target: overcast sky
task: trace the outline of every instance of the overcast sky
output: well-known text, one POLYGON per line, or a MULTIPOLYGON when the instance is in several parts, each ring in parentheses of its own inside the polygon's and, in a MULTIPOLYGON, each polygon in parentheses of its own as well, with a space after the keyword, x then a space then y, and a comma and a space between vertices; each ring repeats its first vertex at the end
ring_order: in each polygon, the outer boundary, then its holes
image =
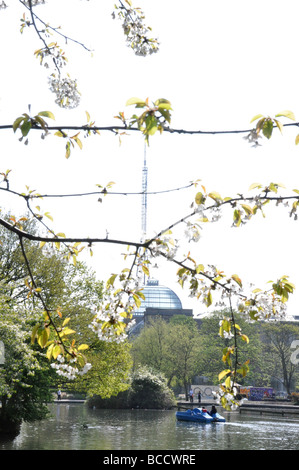
MULTIPOLYGON (((0 124, 11 123, 31 106, 33 115, 45 109, 54 112, 57 124, 86 124, 86 109, 99 126, 116 124, 113 116, 124 110, 128 117, 134 110, 125 107, 126 101, 133 96, 155 100, 162 97, 171 101, 173 109, 172 128, 193 130, 230 130, 251 128, 250 119, 258 113, 272 116, 286 109, 292 110, 299 121, 297 44, 299 39, 297 1, 213 1, 141 0, 137 3, 145 12, 146 20, 161 43, 160 52, 147 58, 137 57, 126 47, 120 21, 111 19, 114 1, 50 0, 35 9, 36 13, 55 27, 61 25, 63 32, 93 49, 93 56, 81 47, 56 37, 70 59, 67 68, 72 78, 76 78, 82 96, 80 106, 75 110, 62 110, 54 102, 54 96, 48 89, 47 70, 40 66, 33 53, 42 46, 31 28, 20 34, 20 18, 25 10, 17 0, 7 0, 9 8, 0 11, 1 61, 0 124)), ((276 132, 270 142, 263 139, 259 147, 253 148, 243 139, 243 135, 193 136, 166 134, 153 136, 146 153, 148 168, 148 191, 156 191, 182 187, 199 178, 208 191, 216 190, 224 197, 251 193, 247 190, 252 183, 282 182, 289 190, 298 189, 299 149, 294 143, 297 128, 287 128, 282 136, 276 132)), ((64 156, 64 141, 51 135, 43 142, 37 134, 30 135, 27 147, 11 132, 3 132, 0 171, 12 170, 11 189, 23 191, 26 184, 41 193, 65 193, 93 191, 97 185, 115 181, 114 191, 140 191, 144 149, 143 138, 136 133, 122 137, 121 146, 116 136, 106 133, 83 140, 83 150, 75 149, 67 161, 64 156)), ((299 223, 289 219, 287 208, 276 210, 266 208, 266 219, 258 217, 239 229, 231 229, 232 213, 226 214, 220 222, 203 227, 199 244, 185 243, 184 249, 191 252, 198 262, 215 264, 228 275, 236 273, 246 282, 252 282, 263 288, 265 282, 287 274, 298 287, 290 303, 289 314, 298 314, 299 275, 297 270, 299 223)), ((100 236, 128 240, 139 240, 141 233, 141 196, 107 196, 100 204, 96 198, 59 200, 44 199, 42 206, 53 214, 55 230, 74 236, 100 236)), ((195 193, 194 188, 148 197, 148 237, 188 214, 195 193)), ((94 257, 86 258, 101 279, 123 267, 119 248, 102 246, 94 249, 94 257)), ((195 314, 207 309, 199 303, 191 302, 175 281, 176 268, 164 264, 151 274, 177 292, 186 308, 193 308, 195 314)), ((2 206, 8 209, 15 207, 17 198, 2 196, 2 206)))

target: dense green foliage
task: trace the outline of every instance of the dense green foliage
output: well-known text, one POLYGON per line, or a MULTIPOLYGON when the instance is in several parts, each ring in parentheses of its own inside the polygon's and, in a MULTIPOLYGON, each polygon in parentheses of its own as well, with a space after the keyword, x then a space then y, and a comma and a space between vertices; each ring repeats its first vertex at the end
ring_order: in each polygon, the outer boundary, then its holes
MULTIPOLYGON (((219 385, 219 371, 226 359, 227 352, 233 343, 233 338, 221 338, 219 334, 219 324, 226 312, 215 312, 209 316, 201 319, 198 324, 193 320, 187 320, 183 317, 173 317, 172 321, 168 323, 161 318, 153 322, 143 330, 138 338, 134 341, 132 352, 135 364, 148 365, 165 374, 170 385, 175 386, 180 385, 186 393, 197 376, 203 376, 207 378, 210 384, 219 385)), ((299 379, 299 367, 290 360, 293 351, 291 347, 292 341, 298 337, 299 329, 297 325, 276 322, 270 324, 253 322, 249 323, 240 315, 236 315, 237 324, 246 330, 250 336, 250 341, 245 342, 238 338, 239 360, 241 365, 247 359, 247 366, 245 371, 239 370, 240 376, 238 383, 243 385, 264 386, 270 386, 274 379, 283 383, 289 393, 294 385, 299 379)))
MULTIPOLYGON (((53 360, 46 350, 39 349, 43 338, 42 332, 46 330, 45 316, 39 298, 28 296, 26 264, 15 235, 7 236, 7 232, 1 229, 0 260, 0 288, 1 292, 0 305, 0 339, 4 357, 1 357, 0 374, 0 400, 2 404, 0 411, 0 432, 11 427, 16 430, 22 420, 30 421, 46 417, 48 412, 46 404, 52 400, 51 390, 55 387, 61 386, 89 394, 95 393, 108 397, 126 389, 128 385, 128 372, 131 367, 130 345, 126 343, 122 344, 109 344, 99 340, 97 336, 89 327, 94 315, 95 309, 99 306, 103 293, 103 284, 95 279, 95 274, 83 263, 69 264, 62 253, 50 248, 41 250, 34 242, 27 246, 27 257, 48 305, 55 313, 58 325, 71 325, 74 330, 69 327, 68 334, 74 342, 89 343, 89 349, 84 351, 93 367, 86 381, 83 375, 70 387, 68 377, 57 374, 51 366, 53 360), (40 326, 41 334, 37 343, 32 341, 32 328, 35 324, 40 326)), ((30 224, 29 230, 35 232, 34 224, 30 224)), ((51 336, 46 336, 46 342, 51 343, 51 336)), ((52 341, 54 351, 59 344, 52 341)), ((28 224, 25 217, 23 223, 28 224)))
POLYGON ((167 386, 167 382, 163 374, 154 371, 150 368, 145 366, 137 369, 131 374, 130 385, 128 389, 112 399, 103 399, 100 397, 95 396, 89 400, 89 406, 95 406, 101 408, 116 408, 129 409, 133 408, 152 409, 168 409, 175 405, 175 398, 171 389, 167 386))
POLYGON ((44 418, 49 413, 45 404, 51 400, 49 389, 53 372, 49 371, 49 366, 43 355, 34 351, 30 344, 30 331, 26 317, 22 318, 9 307, 4 305, 2 300, 1 304, 0 317, 1 324, 0 335, 0 340, 4 346, 4 356, 2 365, 0 367, 0 399, 1 403, 0 414, 0 432, 13 432, 17 430, 22 420, 31 421, 44 418))

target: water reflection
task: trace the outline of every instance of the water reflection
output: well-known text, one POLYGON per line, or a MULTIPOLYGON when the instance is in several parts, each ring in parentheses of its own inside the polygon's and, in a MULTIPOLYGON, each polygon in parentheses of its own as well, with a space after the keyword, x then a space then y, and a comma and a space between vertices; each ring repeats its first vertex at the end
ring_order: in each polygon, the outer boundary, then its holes
POLYGON ((19 450, 23 449, 46 450, 67 449, 80 450, 225 450, 256 450, 260 449, 287 450, 298 450, 299 446, 297 438, 299 430, 299 419, 294 417, 278 417, 274 415, 264 417, 234 413, 223 413, 227 419, 226 423, 203 424, 187 422, 177 422, 175 416, 175 411, 133 410, 92 410, 81 404, 66 404, 50 405, 52 414, 51 418, 40 422, 22 424, 20 435, 12 441, 0 441, 0 449, 12 449, 19 450))

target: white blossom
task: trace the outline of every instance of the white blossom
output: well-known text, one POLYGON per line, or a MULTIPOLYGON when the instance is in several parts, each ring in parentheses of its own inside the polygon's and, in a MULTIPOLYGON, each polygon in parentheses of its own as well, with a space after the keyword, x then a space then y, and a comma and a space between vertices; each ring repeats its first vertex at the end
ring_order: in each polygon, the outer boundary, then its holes
MULTIPOLYGON (((118 11, 117 15, 119 19, 123 21, 122 27, 126 38, 127 46, 132 48, 136 55, 141 56, 146 56, 158 52, 159 48, 159 43, 157 39, 148 37, 151 29, 144 24, 144 14, 140 8, 126 8, 123 6, 121 7, 115 7, 118 11)), ((112 15, 113 19, 116 17, 115 12, 113 12, 112 15)))
POLYGON ((195 224, 190 223, 192 222, 187 222, 186 224, 185 231, 184 233, 189 242, 193 241, 194 242, 198 242, 200 238, 199 225, 195 224))
POLYGON ((56 78, 55 74, 52 74, 49 78, 50 89, 56 96, 55 102, 61 107, 70 109, 74 108, 78 106, 80 102, 80 93, 77 88, 76 80, 71 79, 70 77, 62 78, 56 78))
POLYGON ((77 359, 76 358, 72 358, 69 362, 70 363, 66 363, 65 360, 64 356, 60 355, 57 358, 58 363, 53 363, 52 362, 51 367, 56 370, 57 374, 66 378, 70 380, 73 380, 77 378, 77 376, 83 375, 87 373, 91 368, 93 366, 89 363, 86 363, 81 370, 77 367, 75 365, 77 361, 77 359), (75 364, 73 365, 70 364, 75 364))

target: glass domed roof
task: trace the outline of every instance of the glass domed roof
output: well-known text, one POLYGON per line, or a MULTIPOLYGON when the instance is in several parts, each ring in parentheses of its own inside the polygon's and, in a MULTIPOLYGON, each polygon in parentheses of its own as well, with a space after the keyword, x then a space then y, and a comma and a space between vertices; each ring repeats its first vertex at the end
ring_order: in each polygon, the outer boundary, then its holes
POLYGON ((145 297, 145 300, 143 300, 139 309, 135 311, 135 315, 143 315, 147 307, 155 308, 160 309, 182 309, 182 305, 180 300, 178 296, 169 288, 164 286, 160 286, 157 280, 149 279, 147 285, 143 287, 142 291, 145 297))

